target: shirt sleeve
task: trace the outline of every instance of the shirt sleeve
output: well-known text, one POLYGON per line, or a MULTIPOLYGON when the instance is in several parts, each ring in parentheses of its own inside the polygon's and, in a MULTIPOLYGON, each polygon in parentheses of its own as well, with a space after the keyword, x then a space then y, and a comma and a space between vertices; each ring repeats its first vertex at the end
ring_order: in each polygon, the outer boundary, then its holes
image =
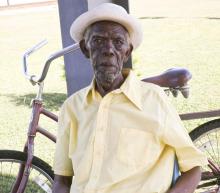
POLYGON ((70 150, 71 152, 73 147, 74 149, 74 143, 76 143, 74 139, 76 135, 75 136, 76 130, 75 123, 75 119, 74 115, 70 112, 67 102, 65 102, 61 108, 58 119, 58 128, 56 146, 54 160, 53 168, 55 174, 65 176, 73 176, 74 174, 73 169, 72 162, 70 158, 70 150))
POLYGON ((168 101, 165 105, 165 122, 164 126, 163 139, 164 143, 174 148, 177 158, 180 169, 180 171, 184 172, 189 170, 197 166, 203 166, 208 164, 207 159, 204 153, 202 152, 197 148, 196 148, 191 139, 180 118, 178 114, 171 104, 168 101))

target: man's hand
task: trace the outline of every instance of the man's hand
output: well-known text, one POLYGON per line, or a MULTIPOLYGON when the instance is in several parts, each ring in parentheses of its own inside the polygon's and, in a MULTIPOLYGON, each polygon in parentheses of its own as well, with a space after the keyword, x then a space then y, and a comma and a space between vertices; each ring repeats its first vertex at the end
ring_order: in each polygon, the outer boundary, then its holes
POLYGON ((181 174, 181 175, 174 186, 166 193, 193 193, 195 190, 197 186, 201 179, 201 172, 200 167, 195 167, 190 170, 186 172, 182 173, 181 174))
POLYGON ((65 176, 55 175, 54 180, 52 193, 68 193, 70 192, 70 188, 72 181, 72 176, 65 176))

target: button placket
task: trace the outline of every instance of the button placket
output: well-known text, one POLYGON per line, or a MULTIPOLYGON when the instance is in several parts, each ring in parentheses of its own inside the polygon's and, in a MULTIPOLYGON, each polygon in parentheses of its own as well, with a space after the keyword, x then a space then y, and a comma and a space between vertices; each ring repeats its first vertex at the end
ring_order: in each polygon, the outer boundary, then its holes
POLYGON ((94 145, 93 165, 92 166, 91 177, 85 189, 90 190, 88 189, 95 188, 95 187, 98 181, 101 171, 104 153, 105 147, 105 138, 108 120, 109 106, 112 98, 112 95, 109 94, 103 98, 100 104, 99 109, 97 115, 97 122, 95 134, 94 145))

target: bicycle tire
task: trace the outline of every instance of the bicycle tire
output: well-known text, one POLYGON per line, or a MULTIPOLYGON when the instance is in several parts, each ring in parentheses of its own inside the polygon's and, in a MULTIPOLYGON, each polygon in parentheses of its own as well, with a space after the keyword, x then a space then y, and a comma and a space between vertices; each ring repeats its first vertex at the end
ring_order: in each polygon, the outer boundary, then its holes
MULTIPOLYGON (((190 132, 189 134, 192 140, 196 146, 206 154, 209 160, 217 166, 219 167, 220 165, 220 119, 216 119, 205 123, 199 126, 190 132)), ((198 187, 198 189, 202 189, 206 190, 215 189, 219 187, 220 185, 220 173, 216 173, 211 170, 210 167, 206 166, 202 168, 202 179, 198 187)))
MULTIPOLYGON (((0 192, 3 193, 10 193, 16 178, 20 165, 24 163, 25 162, 27 158, 27 154, 23 152, 11 150, 0 150, 0 192)), ((33 158, 29 179, 26 188, 24 192, 27 193, 48 193, 52 192, 52 185, 54 177, 54 174, 50 165, 45 162, 39 158, 34 156, 33 158)))

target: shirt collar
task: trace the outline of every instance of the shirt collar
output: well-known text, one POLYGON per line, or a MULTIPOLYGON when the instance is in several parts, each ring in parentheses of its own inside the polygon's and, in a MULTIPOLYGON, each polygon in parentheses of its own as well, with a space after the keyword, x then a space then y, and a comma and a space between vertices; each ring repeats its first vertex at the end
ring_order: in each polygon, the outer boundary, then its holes
MULTIPOLYGON (((117 93, 119 93, 121 92, 126 95, 127 98, 133 103, 141 110, 142 108, 142 104, 141 106, 142 101, 141 94, 141 86, 140 81, 136 76, 133 71, 127 68, 124 68, 122 72, 123 74, 126 78, 124 82, 118 90, 117 88, 117 93)), ((93 100, 101 100, 102 97, 101 96, 95 89, 95 80, 94 77, 91 83, 87 88, 85 95, 84 104, 87 105, 93 100)), ((116 91, 112 91, 113 93, 116 91)))
POLYGON ((85 104, 86 107, 89 103, 90 104, 91 101, 94 100, 99 93, 95 90, 95 78, 93 78, 92 82, 90 84, 86 89, 86 90, 83 102, 85 102, 82 104, 85 104))
POLYGON ((125 70, 123 73, 126 75, 127 73, 127 77, 124 82, 120 88, 123 93, 127 96, 129 100, 133 103, 141 110, 142 108, 142 100, 141 87, 141 83, 139 79, 136 76, 132 70, 126 69, 125 70))

